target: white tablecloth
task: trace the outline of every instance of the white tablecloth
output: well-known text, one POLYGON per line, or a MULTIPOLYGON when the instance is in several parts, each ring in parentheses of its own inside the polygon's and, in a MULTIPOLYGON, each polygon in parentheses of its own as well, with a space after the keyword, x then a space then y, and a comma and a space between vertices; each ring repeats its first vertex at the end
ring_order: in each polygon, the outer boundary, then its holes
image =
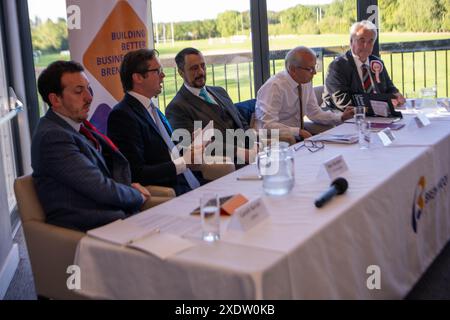
MULTIPOLYGON (((261 181, 236 181, 237 176, 256 173, 256 167, 251 165, 182 196, 128 219, 138 224, 152 214, 161 213, 183 217, 198 205, 200 195, 204 192, 216 192, 221 196, 240 193, 251 199, 262 196, 268 208, 270 219, 246 233, 226 232, 227 218, 222 218, 222 240, 212 245, 198 241, 196 246, 164 261, 147 254, 86 237, 79 244, 75 262, 81 269, 81 295, 99 298, 148 299, 338 299, 344 298, 355 299, 401 298, 405 296, 450 238, 450 202, 448 180, 450 169, 450 124, 442 119, 421 130, 410 125, 395 133, 398 139, 386 149, 377 144, 368 150, 359 150, 358 145, 343 145, 327 144, 324 150, 311 154, 304 147, 297 152, 295 161, 296 181, 293 191, 285 197, 267 197, 263 195, 261 181), (350 169, 345 175, 349 183, 348 191, 320 209, 314 207, 314 199, 329 187, 330 181, 318 170, 324 161, 342 153, 350 169), (422 176, 426 181, 423 196, 426 201, 415 232, 412 227, 413 207, 418 198, 417 189, 422 176), (381 290, 369 290, 367 286, 367 267, 377 265, 381 271, 381 290)), ((332 129, 336 132, 350 132, 354 125, 346 124, 332 129)))

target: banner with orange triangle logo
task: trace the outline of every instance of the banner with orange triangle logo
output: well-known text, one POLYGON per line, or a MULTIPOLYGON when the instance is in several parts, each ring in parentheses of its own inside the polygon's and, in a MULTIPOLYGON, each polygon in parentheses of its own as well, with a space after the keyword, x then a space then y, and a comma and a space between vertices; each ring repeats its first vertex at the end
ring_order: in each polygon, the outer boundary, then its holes
POLYGON ((94 96, 90 112, 90 121, 101 131, 105 133, 108 114, 114 105, 121 100, 124 94, 121 83, 119 69, 124 56, 127 52, 148 47, 148 27, 150 19, 148 13, 149 0, 103 0, 99 1, 85 0, 66 0, 67 8, 67 21, 69 32, 69 43, 71 59, 83 64, 86 73, 90 81, 94 96))

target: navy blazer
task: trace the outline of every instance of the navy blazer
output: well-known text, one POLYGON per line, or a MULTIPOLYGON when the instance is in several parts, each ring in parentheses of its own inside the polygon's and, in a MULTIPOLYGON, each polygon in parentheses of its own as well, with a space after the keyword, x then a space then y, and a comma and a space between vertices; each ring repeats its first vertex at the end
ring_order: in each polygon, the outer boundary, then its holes
MULTIPOLYGON (((351 50, 348 50, 345 54, 338 57, 329 65, 327 77, 326 76, 323 98, 328 107, 332 108, 337 108, 341 110, 352 104, 352 94, 365 93, 351 50)), ((375 81, 374 85, 377 93, 385 94, 396 93, 399 91, 393 84, 381 59, 371 54, 369 61, 375 60, 380 61, 383 65, 383 70, 380 75, 380 84, 375 81)), ((375 79, 375 74, 370 71, 373 79, 375 79)))
POLYGON ((85 231, 111 222, 117 219, 122 219, 133 213, 138 212, 143 202, 140 192, 131 187, 131 176, 128 163, 124 156, 119 152, 113 150, 107 142, 97 133, 92 132, 99 142, 102 148, 102 153, 98 152, 87 140, 84 136, 77 132, 65 121, 49 109, 46 114, 39 122, 32 140, 31 153, 33 173, 33 178, 40 201, 46 214, 46 222, 60 226, 85 231))
MULTIPOLYGON (((113 109, 109 115, 107 134, 118 147, 128 160, 130 164, 133 181, 139 182, 144 185, 156 185, 174 188, 177 194, 181 194, 191 190, 182 174, 177 175, 175 165, 172 160, 167 146, 159 132, 157 126, 144 106, 135 98, 127 93, 122 100, 113 109)), ((158 111, 160 116, 170 136, 171 134, 171 129, 165 121, 165 117, 158 111)))

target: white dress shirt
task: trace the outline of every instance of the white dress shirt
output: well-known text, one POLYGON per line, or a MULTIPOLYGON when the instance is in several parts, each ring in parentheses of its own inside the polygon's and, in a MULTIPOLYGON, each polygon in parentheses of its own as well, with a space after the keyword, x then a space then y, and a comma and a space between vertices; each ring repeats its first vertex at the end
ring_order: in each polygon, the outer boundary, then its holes
MULTIPOLYGON (((150 116, 156 125, 156 122, 152 112, 151 113, 151 109, 150 102, 151 104, 151 99, 133 91, 129 91, 128 93, 139 101, 146 109, 150 116)), ((171 151, 169 149, 169 153, 174 164, 176 168, 176 173, 177 175, 181 174, 186 171, 187 167, 186 168, 186 163, 183 157, 175 158, 174 160, 174 158, 171 151)))
MULTIPOLYGON (((298 136, 300 128, 300 108, 298 92, 298 84, 289 74, 286 70, 284 70, 271 77, 259 90, 257 94, 257 100, 255 110, 255 117, 259 128, 272 129, 289 130, 293 135, 298 136)), ((302 84, 302 95, 303 115, 305 115, 312 121, 321 124, 328 125, 332 124, 335 125, 341 123, 341 113, 335 113, 328 111, 323 111, 318 104, 311 81, 310 83, 302 84)))
MULTIPOLYGON (((354 54, 352 53, 359 76, 363 87, 364 87, 362 72, 362 65, 365 64, 367 65, 369 70, 370 70, 370 61, 368 57, 366 60, 367 61, 361 62, 359 57, 354 54)), ((374 87, 375 88, 374 82, 372 77, 371 72, 369 72, 369 76, 374 87)))

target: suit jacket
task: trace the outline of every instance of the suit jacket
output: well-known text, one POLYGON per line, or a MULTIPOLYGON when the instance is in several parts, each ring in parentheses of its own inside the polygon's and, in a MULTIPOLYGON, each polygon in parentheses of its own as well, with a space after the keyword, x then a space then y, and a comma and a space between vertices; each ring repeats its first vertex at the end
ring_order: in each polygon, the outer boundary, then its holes
MULTIPOLYGON (((324 102, 331 108, 338 108, 342 110, 346 107, 352 104, 352 94, 365 93, 351 50, 335 59, 329 66, 328 72, 325 83, 324 94, 324 102)), ((375 83, 374 84, 377 93, 387 94, 392 93, 396 93, 399 91, 393 84, 381 59, 371 54, 368 61, 377 60, 383 64, 383 70, 380 75, 380 83, 375 82, 375 74, 370 71, 375 83)))
MULTIPOLYGON (((183 174, 177 175, 175 165, 172 160, 168 148, 157 127, 147 110, 137 99, 127 93, 122 100, 113 109, 109 115, 107 132, 109 136, 129 161, 133 180, 145 185, 159 185, 174 188, 177 194, 181 194, 191 190, 183 174)), ((163 121, 167 130, 171 135, 171 128, 163 121)), ((165 119, 160 112, 160 118, 165 119)))
POLYGON ((249 127, 247 121, 243 118, 227 93, 223 88, 219 87, 206 86, 206 90, 211 94, 220 105, 221 107, 209 104, 201 98, 193 94, 183 85, 177 93, 173 100, 169 104, 166 109, 166 115, 173 129, 187 129, 191 134, 194 130, 194 121, 201 121, 203 129, 212 119, 214 123, 214 128, 220 130, 224 135, 227 129, 242 129, 247 130, 249 127), (230 128, 225 121, 221 112, 226 112, 232 118, 234 126, 230 128))
POLYGON ((127 160, 121 153, 113 150, 110 146, 101 136, 94 132, 91 132, 99 142, 102 149, 102 154, 91 146, 84 136, 77 132, 65 121, 49 109, 45 116, 41 118, 33 137, 31 151, 33 176, 38 196, 45 212, 47 222, 53 224, 69 228, 85 231, 108 223, 118 219, 125 218, 130 214, 138 212, 143 202, 141 194, 130 186, 131 176, 127 160))

